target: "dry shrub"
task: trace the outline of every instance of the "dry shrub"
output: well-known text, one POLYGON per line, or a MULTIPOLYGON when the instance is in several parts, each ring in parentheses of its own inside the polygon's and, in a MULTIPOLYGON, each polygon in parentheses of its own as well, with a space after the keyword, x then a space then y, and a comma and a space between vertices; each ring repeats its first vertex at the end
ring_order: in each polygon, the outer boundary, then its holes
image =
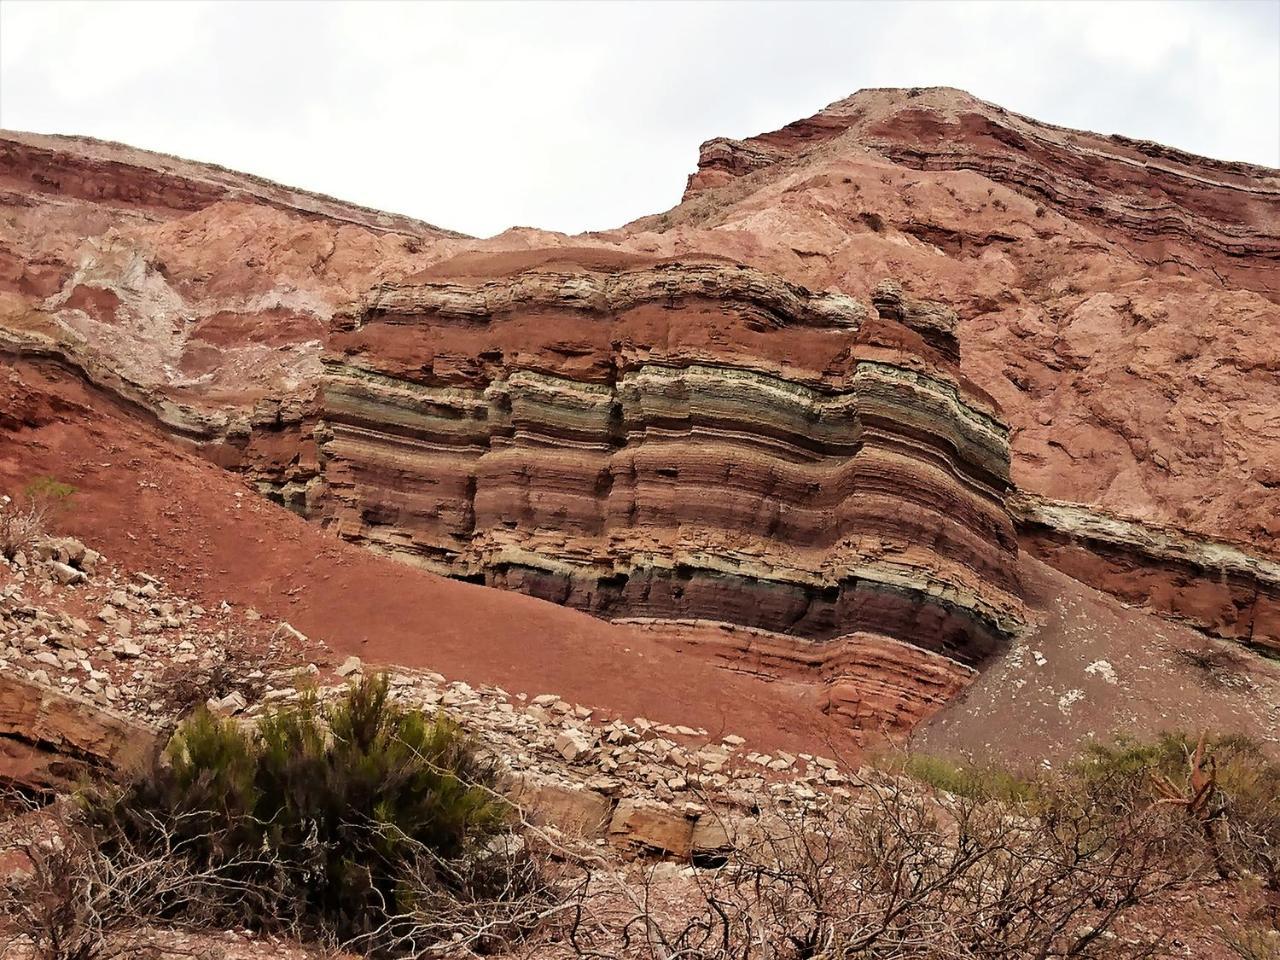
POLYGON ((10 562, 20 553, 29 553, 35 542, 47 535, 55 519, 64 509, 75 492, 74 487, 47 477, 38 477, 30 482, 18 496, 0 495, 0 556, 10 562))
POLYGON ((1225 687, 1238 686, 1242 681, 1245 674, 1246 658, 1238 651, 1222 646, 1210 646, 1202 648, 1187 647, 1177 650, 1175 655, 1183 663, 1201 672, 1203 682, 1209 686, 1225 687))
POLYGON ((1221 938, 1224 945, 1241 960, 1280 960, 1280 931, 1262 926, 1231 925, 1224 930, 1221 938))
POLYGON ((233 648, 224 650, 222 661, 207 665, 169 664, 162 671, 155 686, 154 696, 172 714, 182 717, 205 705, 209 700, 219 700, 234 692, 242 693, 247 704, 257 702, 268 686, 265 677, 249 678, 255 669, 261 670, 264 659, 233 648))
POLYGON ((208 917, 206 909, 210 896, 226 896, 220 878, 194 871, 188 859, 173 844, 145 851, 124 843, 109 855, 86 829, 76 809, 64 803, 25 816, 19 828, 0 847, 0 854, 11 867, 0 887, 0 956, 28 956, 38 960, 123 960, 148 956, 146 925, 157 917, 157 903, 164 902, 178 908, 196 925, 208 917))
POLYGON ((89 822, 110 855, 126 844, 156 850, 176 840, 195 868, 226 878, 237 895, 217 902, 224 922, 249 923, 266 930, 293 929, 389 955, 419 954, 429 935, 420 916, 457 901, 474 903, 509 889, 535 895, 535 871, 514 872, 519 862, 494 857, 489 845, 504 838, 508 809, 492 792, 494 773, 452 721, 399 708, 390 698, 385 677, 359 681, 336 705, 322 709, 313 698, 263 718, 252 733, 200 710, 181 726, 161 759, 124 788, 89 804, 89 822))
POLYGON ((1257 741, 1244 735, 1202 736, 1195 740, 1182 733, 1172 733, 1147 743, 1123 740, 1111 745, 1092 744, 1077 768, 1079 777, 1109 782, 1123 782, 1137 799, 1177 807, 1195 826, 1194 841, 1199 845, 1202 856, 1214 864, 1220 876, 1256 876, 1275 914, 1280 913, 1280 765, 1270 759, 1257 741))
POLYGON ((1015 803, 924 792, 892 780, 860 783, 856 803, 819 812, 775 811, 751 839, 739 844, 722 869, 698 875, 698 908, 679 917, 635 910, 605 938, 587 905, 569 937, 580 956, 712 960, 801 960, 805 958, 867 958, 871 960, 993 960, 1048 957, 1117 958, 1149 956, 1162 939, 1158 931, 1124 942, 1114 932, 1120 918, 1196 872, 1198 865, 1182 853, 1187 824, 1175 810, 1151 802, 1115 804, 1122 792, 1101 781, 1042 784, 1033 800, 1015 803))

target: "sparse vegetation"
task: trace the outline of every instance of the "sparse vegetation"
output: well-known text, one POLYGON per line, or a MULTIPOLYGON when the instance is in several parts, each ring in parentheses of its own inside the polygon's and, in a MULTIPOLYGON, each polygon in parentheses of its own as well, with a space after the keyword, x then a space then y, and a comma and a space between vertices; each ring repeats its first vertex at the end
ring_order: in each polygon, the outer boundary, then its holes
MULTIPOLYGON (((1154 929, 1120 940, 1114 932, 1122 918, 1197 872, 1195 858, 1167 855, 1185 831, 1185 821, 1169 808, 1147 802, 1116 809, 1098 781, 1043 782, 1029 800, 1015 803, 914 790, 902 778, 859 782, 853 802, 818 811, 769 810, 756 832, 738 844, 722 869, 699 880, 699 910, 677 917, 656 916, 646 908, 631 915, 621 931, 627 949, 610 952, 597 942, 592 924, 583 923, 571 936, 581 956, 714 960, 845 958, 900 960, 1144 957, 1162 940, 1164 932, 1154 929)), ((655 899, 647 889, 638 901, 646 905, 655 899)))
POLYGON ((1258 742, 1242 735, 1202 736, 1195 741, 1183 733, 1168 733, 1148 742, 1122 738, 1112 743, 1091 743, 1063 776, 1051 779, 1024 780, 997 769, 965 766, 927 755, 914 755, 896 763, 900 770, 935 787, 962 797, 1036 803, 1048 786, 1055 790, 1073 790, 1115 810, 1137 805, 1166 807, 1180 811, 1192 830, 1185 839, 1199 848, 1198 856, 1224 878, 1235 876, 1254 877, 1260 882, 1280 919, 1280 764, 1269 758, 1258 742))
POLYGON ((1031 794, 1032 784, 1008 771, 993 767, 981 767, 962 765, 941 757, 925 754, 912 754, 896 764, 891 765, 912 778, 946 792, 971 799, 1017 801, 1027 800, 1031 794))
POLYGON ((29 551, 35 541, 48 534, 55 519, 66 507, 75 490, 73 486, 43 475, 34 479, 15 497, 0 494, 0 556, 11 562, 20 552, 29 551))
POLYGON ((157 700, 176 716, 183 717, 204 705, 210 700, 217 700, 236 692, 243 695, 246 703, 258 700, 267 686, 262 678, 253 679, 248 676, 254 669, 243 661, 224 660, 205 666, 193 667, 187 664, 170 664, 161 674, 156 693, 157 700))
POLYGON ((35 478, 27 484, 23 491, 26 498, 32 500, 39 500, 54 505, 60 505, 66 503, 76 492, 76 488, 72 485, 57 480, 49 476, 40 476, 35 478))
POLYGON ((342 700, 326 710, 309 698, 297 708, 272 713, 251 730, 201 710, 181 726, 161 756, 122 787, 86 791, 78 814, 68 822, 65 845, 80 852, 73 861, 45 857, 49 868, 35 880, 42 893, 27 901, 59 904, 56 917, 28 918, 50 960, 86 960, 99 954, 66 950, 66 943, 104 941, 92 928, 110 927, 118 904, 102 891, 130 865, 147 864, 146 870, 169 879, 130 896, 128 915, 137 921, 246 926, 347 945, 373 956, 416 956, 462 930, 467 947, 491 946, 523 930, 544 903, 544 885, 536 865, 507 829, 508 809, 492 790, 493 773, 453 722, 400 708, 389 698, 386 680, 374 677, 354 685, 342 700))
MULTIPOLYGON (((716 865, 682 880, 674 902, 651 871, 638 880, 599 856, 572 851, 534 831, 537 849, 555 851, 579 878, 574 888, 547 883, 548 863, 525 852, 525 839, 506 831, 509 811, 489 788, 493 776, 451 722, 397 709, 381 679, 361 682, 329 710, 309 700, 247 729, 202 712, 185 722, 157 763, 122 788, 87 796, 76 814, 22 849, 35 867, 1 905, 48 960, 111 960, 139 922, 255 926, 376 956, 470 955, 533 932, 580 957, 716 960, 859 958, 878 960, 1025 960, 1032 957, 1120 960, 1158 955, 1167 933, 1148 911, 1137 924, 1127 919, 1177 888, 1211 880, 1215 867, 1275 897, 1280 769, 1248 738, 1165 736, 1155 741, 1095 744, 1063 771, 1026 777, 923 755, 895 761, 888 772, 854 779, 850 799, 814 808, 767 803, 756 821, 734 828, 735 844, 716 865)), ((1273 914, 1218 925, 1220 944, 1244 960, 1276 960, 1273 914)))
POLYGON ((1208 646, 1204 647, 1188 647, 1177 650, 1175 655, 1182 662, 1201 672, 1204 683, 1211 686, 1227 687, 1239 684, 1243 679, 1245 658, 1238 651, 1222 646, 1208 646))
POLYGON ((1223 943, 1233 954, 1243 960, 1280 960, 1280 929, 1258 925, 1230 924, 1225 929, 1222 936, 1223 943))

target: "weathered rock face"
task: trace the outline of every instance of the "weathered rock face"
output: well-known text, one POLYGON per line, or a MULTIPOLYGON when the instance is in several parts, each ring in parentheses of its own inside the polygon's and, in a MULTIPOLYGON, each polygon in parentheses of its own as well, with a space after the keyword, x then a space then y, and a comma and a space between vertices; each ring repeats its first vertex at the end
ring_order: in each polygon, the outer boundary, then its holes
POLYGON ((609 271, 559 261, 495 275, 377 289, 338 324, 330 342, 316 429, 320 481, 306 504, 344 535, 447 573, 522 591, 609 618, 709 619, 825 641, 866 629, 975 663, 1018 626, 1013 528, 1002 501, 1007 484, 1007 432, 986 396, 959 378, 950 355, 898 320, 873 316, 861 303, 840 295, 812 293, 767 274, 720 261, 635 263, 609 271))
POLYGON ((51 136, 7 130, 0 140, 0 168, 7 189, 123 207, 150 213, 188 213, 202 210, 218 202, 235 200, 279 208, 319 219, 417 236, 463 236, 401 215, 379 211, 213 165, 140 150, 125 145, 84 137, 51 136))
POLYGON ((322 343, 335 305, 359 295, 372 284, 418 271, 462 242, 460 236, 402 216, 381 213, 212 166, 88 139, 5 132, 0 138, 0 347, 11 353, 59 359, 137 406, 174 433, 201 440, 246 432, 252 406, 262 399, 305 398, 314 392, 322 343))
MULTIPOLYGON (((702 146, 696 173, 690 176, 685 199, 772 166, 796 161, 844 137, 902 166, 925 171, 971 171, 1046 204, 1066 216, 1137 244, 1138 255, 1156 264, 1168 262, 1221 270, 1223 282, 1258 292, 1280 303, 1280 241, 1275 220, 1280 191, 1276 170, 1255 165, 1207 159, 1155 143, 1118 136, 1105 137, 1047 125, 949 89, 865 90, 831 105, 813 117, 747 140, 713 139, 702 146)), ((922 238, 942 245, 963 244, 963 237, 920 225, 922 238)))
POLYGON ((0 672, 0 781, 30 789, 73 789, 89 772, 120 771, 142 761, 156 745, 157 733, 133 718, 18 676, 13 670, 0 672))
POLYGON ((1280 653, 1280 563, 1248 553, 1230 543, 1192 535, 1171 528, 1138 523, 1080 507, 1021 494, 1010 500, 1023 548, 1080 581, 1129 601, 1170 613, 1216 635, 1239 640, 1275 654, 1280 653))
POLYGON ((1280 172, 1039 124, 953 90, 866 90, 784 130, 743 141, 709 141, 681 205, 611 232, 576 238, 523 229, 480 241, 211 167, 92 141, 18 134, 0 136, 0 350, 66 365, 300 512, 358 542, 439 571, 565 603, 606 618, 719 624, 734 639, 696 644, 783 677, 803 669, 823 675, 829 709, 869 726, 907 727, 966 683, 966 671, 1017 624, 1016 543, 1093 584, 1240 639, 1276 644, 1270 565, 1280 550, 1280 346, 1280 172), (1008 514, 1002 501, 1010 484, 1051 504, 1008 514))
POLYGON ((958 313, 965 373, 995 397, 1012 426, 1012 474, 1020 490, 1277 554, 1280 549, 1280 488, 1272 474, 1280 458, 1280 359, 1273 334, 1280 319, 1280 170, 1194 157, 1168 148, 1038 123, 952 89, 864 90, 797 124, 744 141, 708 142, 684 204, 628 227, 629 241, 659 253, 691 243, 814 286, 862 296, 885 274, 901 278, 906 290, 951 303, 958 313))
POLYGON ((910 732, 963 692, 978 674, 976 669, 948 656, 877 633, 852 633, 821 643, 777 632, 712 621, 651 620, 631 621, 678 649, 689 649, 735 672, 757 675, 777 680, 822 684, 819 708, 848 725, 860 743, 870 742, 882 735, 892 740, 910 732))

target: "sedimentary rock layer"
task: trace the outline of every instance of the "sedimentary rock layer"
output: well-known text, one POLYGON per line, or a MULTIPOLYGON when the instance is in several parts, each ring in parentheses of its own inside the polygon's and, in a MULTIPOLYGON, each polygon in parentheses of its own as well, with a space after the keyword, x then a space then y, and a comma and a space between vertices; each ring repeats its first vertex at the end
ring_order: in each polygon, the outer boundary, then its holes
POLYGON ((140 761, 155 746, 156 732, 145 725, 117 712, 16 675, 14 670, 0 671, 0 782, 36 790, 72 790, 90 773, 122 770, 140 761))
POLYGON ((1080 581, 1164 614, 1172 614, 1216 635, 1236 639, 1272 653, 1280 653, 1280 564, 1224 541, 1194 536, 1172 528, 1120 518, 1082 505, 1055 501, 1020 493, 1009 499, 1023 548, 1080 581))
POLYGON ((1182 260, 1198 266, 1212 265, 1224 279, 1280 302, 1280 238, 1276 234, 1275 215, 1280 202, 1280 180, 1275 169, 1201 157, 1158 144, 1119 136, 1104 137, 1043 123, 949 89, 934 88, 909 91, 867 89, 779 130, 743 140, 716 138, 702 145, 697 172, 689 177, 685 199, 764 169, 792 162, 844 137, 901 165, 927 171, 970 171, 1034 197, 1073 219, 1086 221, 1138 244, 1137 253, 1155 264, 1182 260))
POLYGON ((811 642, 780 633, 712 621, 686 620, 627 620, 679 649, 690 649, 732 670, 778 679, 821 681, 820 709, 845 721, 863 743, 879 736, 892 740, 916 728, 963 691, 977 674, 974 669, 948 657, 875 633, 855 633, 823 642, 811 642))
POLYGON ((376 230, 419 236, 463 236, 401 215, 383 212, 206 163, 201 163, 88 137, 71 137, 4 130, 0 136, 0 191, 12 190, 170 213, 198 211, 221 201, 240 200, 276 207, 309 216, 376 230))
POLYGON ((378 289, 340 320, 327 356, 316 438, 320 478, 306 504, 348 537, 444 572, 526 592, 607 617, 716 620, 823 641, 866 629, 975 663, 1018 626, 1013 533, 1002 499, 1008 484, 1007 431, 984 396, 958 378, 949 354, 900 321, 877 316, 847 296, 812 293, 767 274, 720 261, 640 263, 609 271, 544 263, 497 275, 378 289))

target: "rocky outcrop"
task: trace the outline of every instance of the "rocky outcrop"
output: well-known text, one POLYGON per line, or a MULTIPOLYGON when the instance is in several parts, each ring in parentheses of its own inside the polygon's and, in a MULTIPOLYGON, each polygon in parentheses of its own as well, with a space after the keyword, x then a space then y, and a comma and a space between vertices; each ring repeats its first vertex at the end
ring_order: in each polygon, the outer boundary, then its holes
POLYGON ((815 293, 734 263, 681 261, 641 263, 608 272, 546 264, 496 276, 378 289, 341 320, 327 355, 316 438, 321 477, 306 504, 343 535, 442 572, 525 592, 609 618, 709 619, 825 641, 867 629, 974 664, 1018 627, 1014 537, 1002 502, 1007 482, 1007 434, 992 405, 955 372, 951 344, 936 345, 899 320, 876 316, 847 296, 815 293))
MULTIPOLYGON (((1011 426, 1012 481, 1022 491, 1209 540, 1230 541, 1263 558, 1280 557, 1280 420, 1280 359, 1272 332, 1280 321, 1280 170, 1201 157, 1149 143, 1065 129, 1014 114, 955 89, 862 90, 809 119, 745 141, 709 141, 682 205, 629 227, 659 251, 691 242, 819 287, 831 284, 851 294, 879 297, 867 267, 886 265, 902 280, 903 293, 941 298, 955 308, 965 373, 995 397, 1011 426)), ((1102 563, 1089 580, 1105 588, 1112 574, 1102 563)), ((1127 573, 1114 572, 1122 592, 1127 573)))
POLYGON ((75 788, 88 772, 121 772, 142 761, 157 744, 157 732, 126 715, 16 675, 14 671, 0 671, 0 781, 35 790, 67 790, 75 788))
POLYGON ((49 135, 0 130, 0 190, 52 195, 68 199, 153 211, 159 214, 196 212, 224 200, 258 203, 340 223, 419 237, 463 236, 404 216, 371 209, 320 194, 292 188, 261 178, 205 163, 199 163, 92 138, 49 135))
POLYGON ((972 681, 978 671, 952 658, 874 633, 853 633, 820 643, 777 632, 712 621, 684 620, 629 620, 677 649, 689 649, 732 670, 784 681, 822 684, 818 708, 846 723, 859 743, 901 739, 959 695, 972 681))
POLYGON ((450 576, 516 590, 652 630, 737 669, 820 680, 822 708, 863 729, 905 730, 967 685, 986 654, 1019 629, 1017 543, 1093 584, 1259 645, 1275 635, 1269 567, 1280 542, 1277 322, 1280 172, 1041 124, 952 90, 866 90, 772 134, 707 143, 683 204, 615 231, 576 238, 520 229, 482 242, 227 171, 94 141, 5 133, 0 147, 0 351, 62 366, 299 512, 354 542, 450 576), (1011 487, 1077 507, 1020 508, 1016 529, 1004 502, 1011 487), (1230 538, 1245 561, 1225 563, 1214 544, 1230 538))
POLYGON ((972 171, 1136 245, 1136 252, 1154 266, 1179 261, 1220 272, 1222 279, 1280 302, 1280 240, 1275 227, 1280 198, 1280 177, 1273 168, 1203 158, 1155 143, 1118 136, 1105 137, 1049 125, 942 87, 910 90, 866 90, 832 104, 813 117, 746 140, 714 139, 702 145, 696 173, 690 177, 685 198, 833 146, 833 141, 857 143, 903 166, 926 171, 972 171))
POLYGON ((923 339, 950 360, 958 364, 960 360, 960 346, 957 338, 958 316, 953 308, 937 301, 921 300, 905 295, 900 283, 890 278, 877 285, 872 295, 872 302, 881 317, 899 322, 919 333, 923 339))
POLYGON ((1175 529, 1118 517, 1078 504, 1057 502, 1021 493, 1010 500, 1023 548, 1078 580, 1160 613, 1177 616, 1215 635, 1238 640, 1275 655, 1280 654, 1280 563, 1228 542, 1190 535, 1175 529))

